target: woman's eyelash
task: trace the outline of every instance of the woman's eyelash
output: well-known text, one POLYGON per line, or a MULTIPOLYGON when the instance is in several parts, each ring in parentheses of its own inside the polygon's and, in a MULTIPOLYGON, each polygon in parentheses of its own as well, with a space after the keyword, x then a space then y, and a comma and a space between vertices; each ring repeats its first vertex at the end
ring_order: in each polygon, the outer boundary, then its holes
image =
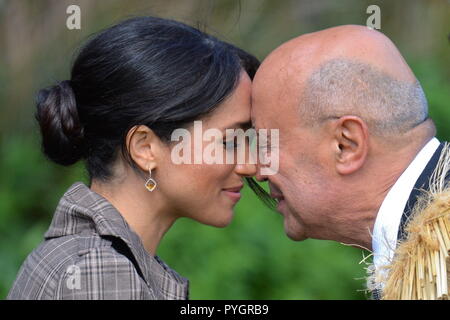
POLYGON ((240 145, 233 140, 231 141, 224 141, 223 144, 225 147, 225 148, 229 149, 238 147, 240 145))

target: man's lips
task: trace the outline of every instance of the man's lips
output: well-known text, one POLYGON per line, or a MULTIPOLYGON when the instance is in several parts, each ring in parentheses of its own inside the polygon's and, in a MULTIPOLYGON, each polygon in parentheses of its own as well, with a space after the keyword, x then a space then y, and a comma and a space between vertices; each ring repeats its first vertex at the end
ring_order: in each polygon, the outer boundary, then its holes
POLYGON ((280 201, 284 200, 284 196, 280 193, 270 192, 270 196, 278 201, 280 201))
POLYGON ((269 182, 269 184, 270 196, 274 199, 275 199, 279 202, 285 199, 282 193, 279 189, 279 188, 274 185, 273 183, 269 182))
POLYGON ((277 193, 271 192, 270 195, 272 198, 276 200, 277 204, 277 206, 276 207, 278 212, 283 215, 283 211, 285 207, 285 200, 284 196, 280 193, 277 193))
POLYGON ((270 196, 277 201, 277 211, 281 213, 284 207, 284 203, 285 203, 284 199, 285 199, 282 193, 274 184, 270 183, 269 182, 270 196))

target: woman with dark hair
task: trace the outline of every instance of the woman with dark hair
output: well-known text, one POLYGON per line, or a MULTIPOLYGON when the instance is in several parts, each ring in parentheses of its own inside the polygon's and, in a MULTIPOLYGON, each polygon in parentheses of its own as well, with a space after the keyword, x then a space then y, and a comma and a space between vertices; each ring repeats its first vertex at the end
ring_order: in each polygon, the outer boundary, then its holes
MULTIPOLYGON (((250 102, 251 80, 259 64, 258 60, 246 52, 180 22, 152 17, 141 17, 127 20, 96 35, 82 48, 72 67, 71 78, 38 92, 36 117, 41 129, 43 153, 52 161, 67 166, 83 159, 89 176, 89 185, 79 182, 74 183, 61 198, 44 241, 26 259, 9 294, 8 299, 188 299, 188 281, 169 268, 156 254, 159 241, 178 218, 186 217, 211 226, 223 227, 231 222, 234 206, 239 199, 244 178, 254 176, 256 168, 251 164, 174 164, 171 158, 172 143, 171 134, 178 128, 192 130, 193 120, 202 120, 203 129, 218 128, 224 132, 223 149, 238 147, 226 139, 225 129, 247 127, 250 122, 250 102)), ((253 181, 249 179, 252 188, 261 193, 253 181)))

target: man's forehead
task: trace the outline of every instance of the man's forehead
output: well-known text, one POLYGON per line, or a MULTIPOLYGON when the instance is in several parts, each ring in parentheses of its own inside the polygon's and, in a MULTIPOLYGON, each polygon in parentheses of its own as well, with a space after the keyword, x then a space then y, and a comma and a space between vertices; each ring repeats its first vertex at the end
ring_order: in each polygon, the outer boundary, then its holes
POLYGON ((280 115, 281 112, 285 113, 290 112, 295 109, 297 111, 302 91, 303 81, 297 75, 298 71, 288 63, 283 63, 273 68, 268 68, 266 72, 258 74, 258 78, 255 78, 254 86, 252 92, 252 118, 255 123, 255 113, 257 117, 256 121, 261 120, 258 116, 262 113, 272 116, 280 115))
POLYGON ((253 84, 252 91, 254 100, 257 102, 261 99, 273 98, 278 99, 281 94, 286 94, 287 88, 292 81, 292 79, 289 75, 289 65, 286 63, 281 63, 275 64, 276 63, 268 65, 262 67, 261 72, 258 71, 254 79, 253 84))
POLYGON ((262 121, 274 123, 282 118, 285 121, 296 121, 295 117, 298 113, 301 97, 308 78, 312 74, 315 69, 319 67, 320 62, 317 56, 317 52, 320 48, 317 43, 311 44, 308 40, 311 35, 306 35, 301 38, 297 38, 287 42, 276 49, 264 60, 254 78, 252 90, 252 121, 255 126, 260 127, 266 127, 267 124, 262 121))
POLYGON ((254 79, 255 103, 260 97, 269 95, 276 99, 287 100, 297 102, 301 94, 303 88, 308 78, 320 65, 320 59, 317 58, 317 50, 321 50, 316 45, 306 44, 306 42, 297 40, 285 44, 281 46, 269 55, 263 62, 254 79))
POLYGON ((296 95, 282 86, 274 85, 260 95, 252 102, 251 113, 251 120, 255 129, 270 128, 279 128, 280 124, 292 120, 298 115, 298 109, 297 105, 298 95, 296 95))

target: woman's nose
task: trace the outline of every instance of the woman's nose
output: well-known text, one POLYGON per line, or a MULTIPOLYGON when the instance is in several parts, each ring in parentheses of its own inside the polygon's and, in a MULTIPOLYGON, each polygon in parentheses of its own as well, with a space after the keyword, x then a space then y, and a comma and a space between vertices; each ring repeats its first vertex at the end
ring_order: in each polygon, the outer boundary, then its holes
POLYGON ((256 164, 246 163, 244 164, 237 164, 235 167, 235 172, 240 175, 246 177, 252 177, 256 175, 257 171, 257 169, 256 164))

